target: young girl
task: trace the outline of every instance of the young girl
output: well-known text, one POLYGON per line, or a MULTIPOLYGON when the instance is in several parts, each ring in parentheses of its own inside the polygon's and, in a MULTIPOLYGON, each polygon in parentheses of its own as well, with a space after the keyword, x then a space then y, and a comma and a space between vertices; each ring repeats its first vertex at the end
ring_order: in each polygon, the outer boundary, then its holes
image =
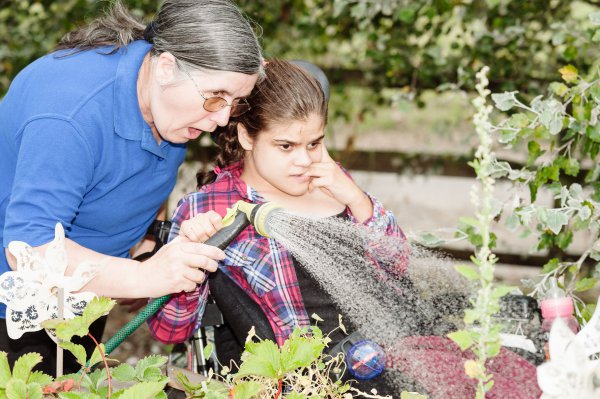
MULTIPOLYGON (((341 167, 330 158, 324 144, 324 130, 327 120, 327 101, 319 83, 300 67, 285 61, 273 60, 266 65, 266 79, 258 84, 248 100, 251 110, 217 132, 214 137, 220 149, 212 182, 202 185, 199 191, 185 196, 175 210, 170 238, 182 235, 193 241, 204 241, 220 229, 221 218, 238 199, 253 203, 275 202, 288 211, 317 218, 342 217, 357 223, 383 230, 387 235, 404 237, 392 213, 385 210, 379 201, 361 190, 341 167)), ((220 270, 255 303, 266 317, 278 344, 282 344, 296 326, 310 326, 310 314, 317 313, 324 321, 318 324, 326 334, 337 327, 339 310, 328 296, 295 261, 290 253, 274 240, 258 235, 250 225, 225 249, 226 259, 220 262, 220 270)), ((209 286, 206 281, 193 291, 176 295, 149 321, 150 329, 155 338, 165 343, 180 342, 188 338, 198 326, 205 308, 209 286)), ((331 347, 341 338, 340 334, 332 336, 331 347)))

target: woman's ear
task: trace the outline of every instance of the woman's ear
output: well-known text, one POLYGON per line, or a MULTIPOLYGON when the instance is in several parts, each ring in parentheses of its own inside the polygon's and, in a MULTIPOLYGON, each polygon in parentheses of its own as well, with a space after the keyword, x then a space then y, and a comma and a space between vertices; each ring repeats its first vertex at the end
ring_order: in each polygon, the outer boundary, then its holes
POLYGON ((253 139, 252 139, 244 125, 240 123, 237 123, 237 128, 238 140, 243 149, 247 151, 251 151, 253 148, 253 139))
POLYGON ((164 85, 168 84, 173 81, 175 75, 176 69, 176 59, 171 53, 167 52, 162 52, 157 58, 155 66, 155 75, 157 80, 160 85, 164 85))

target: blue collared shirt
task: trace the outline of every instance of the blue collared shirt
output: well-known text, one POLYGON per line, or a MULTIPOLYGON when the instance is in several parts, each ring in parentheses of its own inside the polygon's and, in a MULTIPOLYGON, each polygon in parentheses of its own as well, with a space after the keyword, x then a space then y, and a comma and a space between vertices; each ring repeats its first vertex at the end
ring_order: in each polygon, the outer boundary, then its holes
MULTIPOLYGON (((127 257, 129 249, 140 240, 174 186, 178 169, 185 157, 185 146, 164 141, 159 145, 141 114, 137 96, 137 76, 144 57, 152 46, 144 41, 137 41, 109 56, 110 48, 102 48, 65 56, 65 51, 42 57, 25 68, 15 79, 0 105, 0 233, 4 248, 13 240, 24 241, 35 247, 53 240, 55 223, 62 222, 68 237, 83 246, 107 255, 127 257)), ((0 259, 0 274, 9 269, 5 255, 1 250, 0 259)), ((0 307, 0 317, 6 317, 3 303, 0 307)))

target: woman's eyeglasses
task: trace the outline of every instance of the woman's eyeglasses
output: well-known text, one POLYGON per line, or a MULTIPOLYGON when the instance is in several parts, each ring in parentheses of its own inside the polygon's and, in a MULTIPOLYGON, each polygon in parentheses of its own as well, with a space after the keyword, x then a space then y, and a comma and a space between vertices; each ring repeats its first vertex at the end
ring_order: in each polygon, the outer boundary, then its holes
POLYGON ((245 98, 235 98, 230 105, 226 99, 219 96, 207 97, 204 96, 193 78, 189 72, 184 68, 182 68, 188 76, 194 85, 197 91, 204 100, 203 107, 206 111, 213 112, 217 112, 221 111, 225 107, 231 106, 230 117, 237 117, 245 113, 252 108, 245 98))

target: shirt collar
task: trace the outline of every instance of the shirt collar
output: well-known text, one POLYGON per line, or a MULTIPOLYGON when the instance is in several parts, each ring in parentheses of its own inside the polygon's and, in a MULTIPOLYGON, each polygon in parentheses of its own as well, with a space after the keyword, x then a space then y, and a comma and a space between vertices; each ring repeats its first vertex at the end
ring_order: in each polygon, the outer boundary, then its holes
POLYGON ((215 182, 217 188, 223 184, 223 191, 235 190, 241 197, 248 200, 253 203, 262 203, 266 200, 256 190, 247 184, 240 178, 243 171, 243 160, 222 168, 218 166, 214 167, 214 171, 217 176, 215 182))
MULTIPOLYGON (((114 88, 114 124, 115 132, 121 137, 130 140, 142 141, 147 134, 151 134, 151 130, 149 126, 143 118, 139 105, 137 93, 137 77, 144 58, 151 48, 151 44, 142 40, 138 40, 118 50, 122 54, 117 69, 114 88)), ((158 144, 155 142, 155 147, 159 149, 158 144)))

